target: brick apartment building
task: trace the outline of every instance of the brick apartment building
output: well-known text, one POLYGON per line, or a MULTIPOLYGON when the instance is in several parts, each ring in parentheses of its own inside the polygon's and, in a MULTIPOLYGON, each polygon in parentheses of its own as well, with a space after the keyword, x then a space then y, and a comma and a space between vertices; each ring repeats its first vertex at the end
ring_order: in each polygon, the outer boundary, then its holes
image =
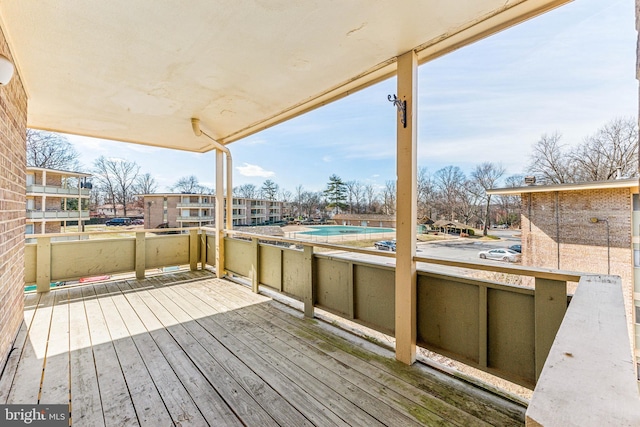
POLYGON ((78 224, 80 230, 82 230, 84 222, 90 219, 88 204, 90 193, 90 185, 87 185, 87 180, 91 175, 86 173, 66 171, 35 167, 27 167, 26 184, 26 219, 25 234, 59 233, 65 231, 68 223, 78 224))
MULTIPOLYGON (((204 194, 160 193, 143 195, 144 201, 144 220, 145 228, 155 228, 162 224, 168 224, 170 228, 190 227, 214 224, 215 195, 204 194)), ((233 225, 257 225, 269 222, 277 222, 283 219, 284 202, 259 199, 239 198, 234 197, 232 210, 233 220, 233 225)))
POLYGON ((631 335, 635 335, 635 352, 638 363, 640 363, 640 312, 640 198, 637 178, 606 181, 555 185, 536 185, 513 188, 493 189, 486 192, 493 195, 520 195, 522 200, 521 224, 522 230, 522 265, 603 274, 619 275, 622 279, 623 291, 631 335))

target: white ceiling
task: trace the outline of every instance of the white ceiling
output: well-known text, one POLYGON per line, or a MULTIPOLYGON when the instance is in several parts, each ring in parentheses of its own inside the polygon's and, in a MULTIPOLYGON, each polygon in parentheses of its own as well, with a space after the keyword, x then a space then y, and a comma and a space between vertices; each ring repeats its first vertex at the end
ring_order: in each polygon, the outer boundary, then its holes
POLYGON ((229 143, 336 99, 395 74, 395 57, 415 48, 421 63, 564 3, 569 0, 190 0, 181 2, 169 0, 0 0, 0 22, 29 98, 28 125, 33 128, 202 152, 213 148, 205 138, 194 137, 189 118, 198 117, 204 130, 223 144, 229 143))

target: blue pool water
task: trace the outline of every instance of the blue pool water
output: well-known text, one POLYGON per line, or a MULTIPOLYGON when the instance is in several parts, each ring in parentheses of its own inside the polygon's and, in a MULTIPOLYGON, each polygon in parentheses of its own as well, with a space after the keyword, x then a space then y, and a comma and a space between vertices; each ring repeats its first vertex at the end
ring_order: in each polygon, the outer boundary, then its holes
POLYGON ((332 236, 347 234, 362 234, 366 233, 369 234, 384 233, 395 232, 395 229, 389 228, 370 227, 352 226, 312 226, 313 230, 311 231, 298 232, 297 234, 313 235, 332 236))

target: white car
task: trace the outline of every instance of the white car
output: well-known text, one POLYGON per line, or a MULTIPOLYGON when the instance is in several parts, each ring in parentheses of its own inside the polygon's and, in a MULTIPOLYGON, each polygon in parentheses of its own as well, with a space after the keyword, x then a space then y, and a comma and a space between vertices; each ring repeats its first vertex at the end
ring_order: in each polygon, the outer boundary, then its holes
POLYGON ((517 262, 521 260, 521 254, 517 252, 510 249, 502 248, 487 250, 479 252, 478 256, 482 259, 492 259, 505 261, 510 262, 517 262))

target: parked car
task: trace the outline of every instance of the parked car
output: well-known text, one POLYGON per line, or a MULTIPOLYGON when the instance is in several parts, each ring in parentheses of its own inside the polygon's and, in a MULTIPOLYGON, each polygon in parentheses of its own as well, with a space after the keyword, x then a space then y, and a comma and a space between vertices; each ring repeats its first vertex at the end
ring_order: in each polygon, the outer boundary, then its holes
POLYGON ((521 253, 521 244, 515 244, 511 246, 508 248, 516 252, 521 253))
POLYGON ((383 241, 378 241, 374 243, 375 248, 381 250, 396 251, 396 242, 394 241, 385 240, 383 241))
POLYGON ((132 221, 128 218, 114 218, 109 220, 104 223, 108 226, 123 226, 130 225, 132 221))
POLYGON ((480 251, 478 255, 481 259, 489 259, 500 260, 510 262, 517 262, 521 260, 521 254, 513 250, 505 248, 499 248, 495 249, 480 251))

